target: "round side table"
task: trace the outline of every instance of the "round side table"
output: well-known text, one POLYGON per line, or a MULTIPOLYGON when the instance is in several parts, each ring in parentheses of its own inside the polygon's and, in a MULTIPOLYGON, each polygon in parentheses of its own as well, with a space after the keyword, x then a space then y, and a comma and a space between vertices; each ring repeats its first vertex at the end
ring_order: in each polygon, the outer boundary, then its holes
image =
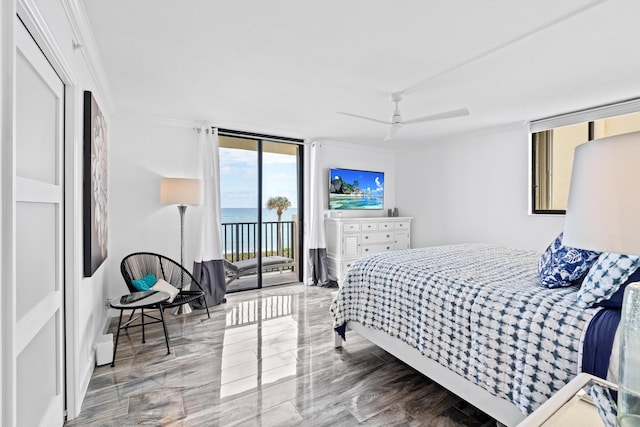
POLYGON ((120 330, 126 328, 142 326, 142 342, 145 343, 145 325, 157 323, 162 323, 168 355, 170 351, 168 336, 162 308, 162 303, 168 300, 170 296, 168 293, 160 291, 152 294, 145 297, 128 303, 122 301, 126 296, 110 301, 110 306, 115 309, 119 309, 120 311, 117 333, 113 353, 113 359, 111 365, 113 368, 115 365, 115 359, 118 343, 120 330), (158 309, 160 313, 160 318, 155 317, 144 313, 144 308, 158 309), (133 318, 136 309, 141 309, 141 324, 131 325, 139 317, 133 318), (133 310, 129 319, 122 325, 122 318, 124 310, 133 310), (154 320, 145 324, 145 316, 154 320))

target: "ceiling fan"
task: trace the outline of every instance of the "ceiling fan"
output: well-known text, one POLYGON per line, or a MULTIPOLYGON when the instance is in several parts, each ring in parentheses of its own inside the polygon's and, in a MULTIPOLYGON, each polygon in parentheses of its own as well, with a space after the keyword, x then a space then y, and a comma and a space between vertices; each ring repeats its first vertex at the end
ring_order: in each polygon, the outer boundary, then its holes
POLYGON ((403 121, 399 110, 398 104, 402 99, 403 92, 395 92, 390 95, 391 101, 395 103, 395 108, 390 121, 381 120, 347 112, 337 112, 340 114, 384 124, 391 125, 383 141, 389 141, 403 125, 430 121, 465 116, 469 114, 468 108, 464 108, 438 113, 409 120, 403 121))

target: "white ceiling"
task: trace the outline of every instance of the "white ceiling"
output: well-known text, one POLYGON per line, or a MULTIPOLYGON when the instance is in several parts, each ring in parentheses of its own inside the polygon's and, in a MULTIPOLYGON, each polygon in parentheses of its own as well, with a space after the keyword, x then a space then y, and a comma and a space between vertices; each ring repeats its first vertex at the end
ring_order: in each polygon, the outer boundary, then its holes
POLYGON ((252 0, 83 0, 117 112, 145 114, 184 121, 207 120, 221 127, 313 139, 323 138, 377 146, 407 146, 441 138, 553 115, 640 96, 640 24, 640 3, 636 0, 541 0, 531 1, 495 0, 417 0, 413 1, 351 0, 252 0), (387 126, 337 114, 342 111, 388 120, 394 110, 388 94, 409 89, 400 105, 404 120, 463 107, 471 111, 467 117, 404 126, 392 143, 382 143, 387 126))

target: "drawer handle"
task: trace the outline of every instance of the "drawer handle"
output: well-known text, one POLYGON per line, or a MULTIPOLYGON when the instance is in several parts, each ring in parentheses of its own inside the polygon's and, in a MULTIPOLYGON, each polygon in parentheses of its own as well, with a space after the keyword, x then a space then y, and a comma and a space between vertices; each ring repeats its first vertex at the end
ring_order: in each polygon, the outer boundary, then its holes
POLYGON ((388 246, 385 248, 388 250, 390 250, 390 247, 388 246))
POLYGON ((365 239, 368 239, 369 237, 370 236, 365 236, 365 239))
POLYGON ((387 238, 391 237, 389 236, 391 235, 386 235, 387 238))
POLYGON ((365 252, 368 252, 369 250, 369 248, 365 248, 365 252))

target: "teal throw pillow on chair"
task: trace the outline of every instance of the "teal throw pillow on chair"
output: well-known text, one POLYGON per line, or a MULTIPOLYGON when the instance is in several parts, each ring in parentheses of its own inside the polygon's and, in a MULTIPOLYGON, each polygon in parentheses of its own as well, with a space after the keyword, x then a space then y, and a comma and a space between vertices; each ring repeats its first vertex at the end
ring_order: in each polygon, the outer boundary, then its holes
POLYGON ((132 280, 132 283, 135 288, 139 291, 148 291, 157 281, 156 277, 152 274, 150 273, 140 279, 134 280, 132 280))

